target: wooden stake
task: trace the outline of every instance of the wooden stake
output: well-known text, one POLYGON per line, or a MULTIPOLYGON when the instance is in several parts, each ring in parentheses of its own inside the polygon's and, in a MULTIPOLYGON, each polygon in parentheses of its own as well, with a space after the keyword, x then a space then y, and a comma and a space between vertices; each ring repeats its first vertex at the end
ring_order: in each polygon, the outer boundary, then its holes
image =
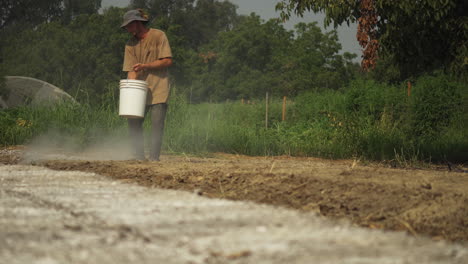
POLYGON ((266 106, 265 115, 265 127, 268 128, 268 106, 269 102, 268 97, 269 99, 268 92, 266 92, 266 98, 265 102, 266 106))
POLYGON ((407 96, 410 97, 411 95, 411 86, 412 86, 410 81, 408 81, 407 84, 407 96))
POLYGON ((288 97, 284 96, 283 98, 282 113, 282 121, 285 121, 286 117, 286 98, 288 97))

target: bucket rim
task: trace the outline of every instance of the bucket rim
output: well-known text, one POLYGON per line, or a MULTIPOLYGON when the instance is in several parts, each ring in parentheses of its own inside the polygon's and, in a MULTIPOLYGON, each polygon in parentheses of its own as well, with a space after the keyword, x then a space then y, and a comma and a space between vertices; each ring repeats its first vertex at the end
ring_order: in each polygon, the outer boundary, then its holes
POLYGON ((122 79, 121 78, 120 83, 147 83, 147 82, 143 80, 127 79, 122 79))
POLYGON ((137 86, 123 86, 122 88, 122 86, 118 88, 123 89, 136 89, 145 90, 145 91, 149 89, 147 87, 137 86))

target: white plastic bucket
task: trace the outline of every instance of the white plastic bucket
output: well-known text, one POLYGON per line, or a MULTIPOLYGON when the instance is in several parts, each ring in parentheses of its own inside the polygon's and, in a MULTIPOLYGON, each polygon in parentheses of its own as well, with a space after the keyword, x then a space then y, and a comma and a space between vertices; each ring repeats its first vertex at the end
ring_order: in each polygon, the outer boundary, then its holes
POLYGON ((145 112, 147 91, 148 89, 148 85, 146 81, 138 80, 124 79, 120 81, 120 95, 119 112, 119 116, 127 118, 143 118, 145 112))

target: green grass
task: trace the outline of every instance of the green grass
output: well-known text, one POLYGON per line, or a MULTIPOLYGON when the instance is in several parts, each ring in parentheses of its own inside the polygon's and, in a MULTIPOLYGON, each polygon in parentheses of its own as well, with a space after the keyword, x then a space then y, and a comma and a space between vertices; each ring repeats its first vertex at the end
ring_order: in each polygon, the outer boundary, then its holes
POLYGON ((125 120, 119 118, 114 109, 99 108, 84 104, 75 104, 63 102, 56 105, 50 106, 45 105, 32 107, 27 106, 4 110, 0 111, 0 122, 2 129, 0 136, 0 143, 5 146, 10 145, 28 144, 37 137, 44 135, 50 135, 50 143, 59 147, 62 144, 73 145, 78 147, 85 147, 102 139, 102 135, 110 133, 125 133, 125 120))
MULTIPOLYGON (((163 148, 167 152, 198 154, 220 152, 267 156, 283 155, 334 158, 361 158, 366 160, 406 162, 413 161, 439 161, 466 162, 468 155, 468 141, 466 125, 465 96, 466 86, 455 84, 441 77, 435 81, 426 76, 414 88, 415 98, 408 98, 404 86, 388 86, 369 81, 357 81, 341 91, 309 92, 287 101, 286 121, 281 121, 282 98, 275 98, 269 102, 269 127, 265 128, 265 101, 258 100, 253 104, 242 104, 238 102, 190 104, 174 94, 169 104, 163 148), (428 111, 429 115, 424 116, 424 111, 428 111), (438 86, 431 88, 431 83, 438 86)), ((127 137, 126 120, 117 116, 117 102, 110 100, 99 107, 87 104, 59 104, 54 106, 24 107, 0 111, 0 141, 2 145, 26 144, 41 135, 54 131, 55 144, 62 144, 61 136, 70 139, 77 148, 89 146, 110 134, 127 137)), ((148 117, 144 127, 148 135, 149 125, 148 117)))

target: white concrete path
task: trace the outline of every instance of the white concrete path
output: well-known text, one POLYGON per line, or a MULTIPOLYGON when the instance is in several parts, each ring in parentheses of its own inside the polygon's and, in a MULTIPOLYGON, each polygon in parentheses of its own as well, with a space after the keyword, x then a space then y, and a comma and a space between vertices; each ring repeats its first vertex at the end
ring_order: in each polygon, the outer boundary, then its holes
POLYGON ((418 263, 468 264, 468 248, 461 245, 437 242, 424 238, 413 238, 402 233, 386 232, 358 228, 342 223, 332 223, 312 214, 306 214, 291 210, 256 204, 204 198, 192 193, 148 188, 124 183, 94 174, 79 172, 59 172, 40 167, 14 165, 16 166, 0 166, 0 263, 43 264, 68 263, 211 263, 311 263, 334 264, 340 263, 353 264, 401 264, 418 263))

